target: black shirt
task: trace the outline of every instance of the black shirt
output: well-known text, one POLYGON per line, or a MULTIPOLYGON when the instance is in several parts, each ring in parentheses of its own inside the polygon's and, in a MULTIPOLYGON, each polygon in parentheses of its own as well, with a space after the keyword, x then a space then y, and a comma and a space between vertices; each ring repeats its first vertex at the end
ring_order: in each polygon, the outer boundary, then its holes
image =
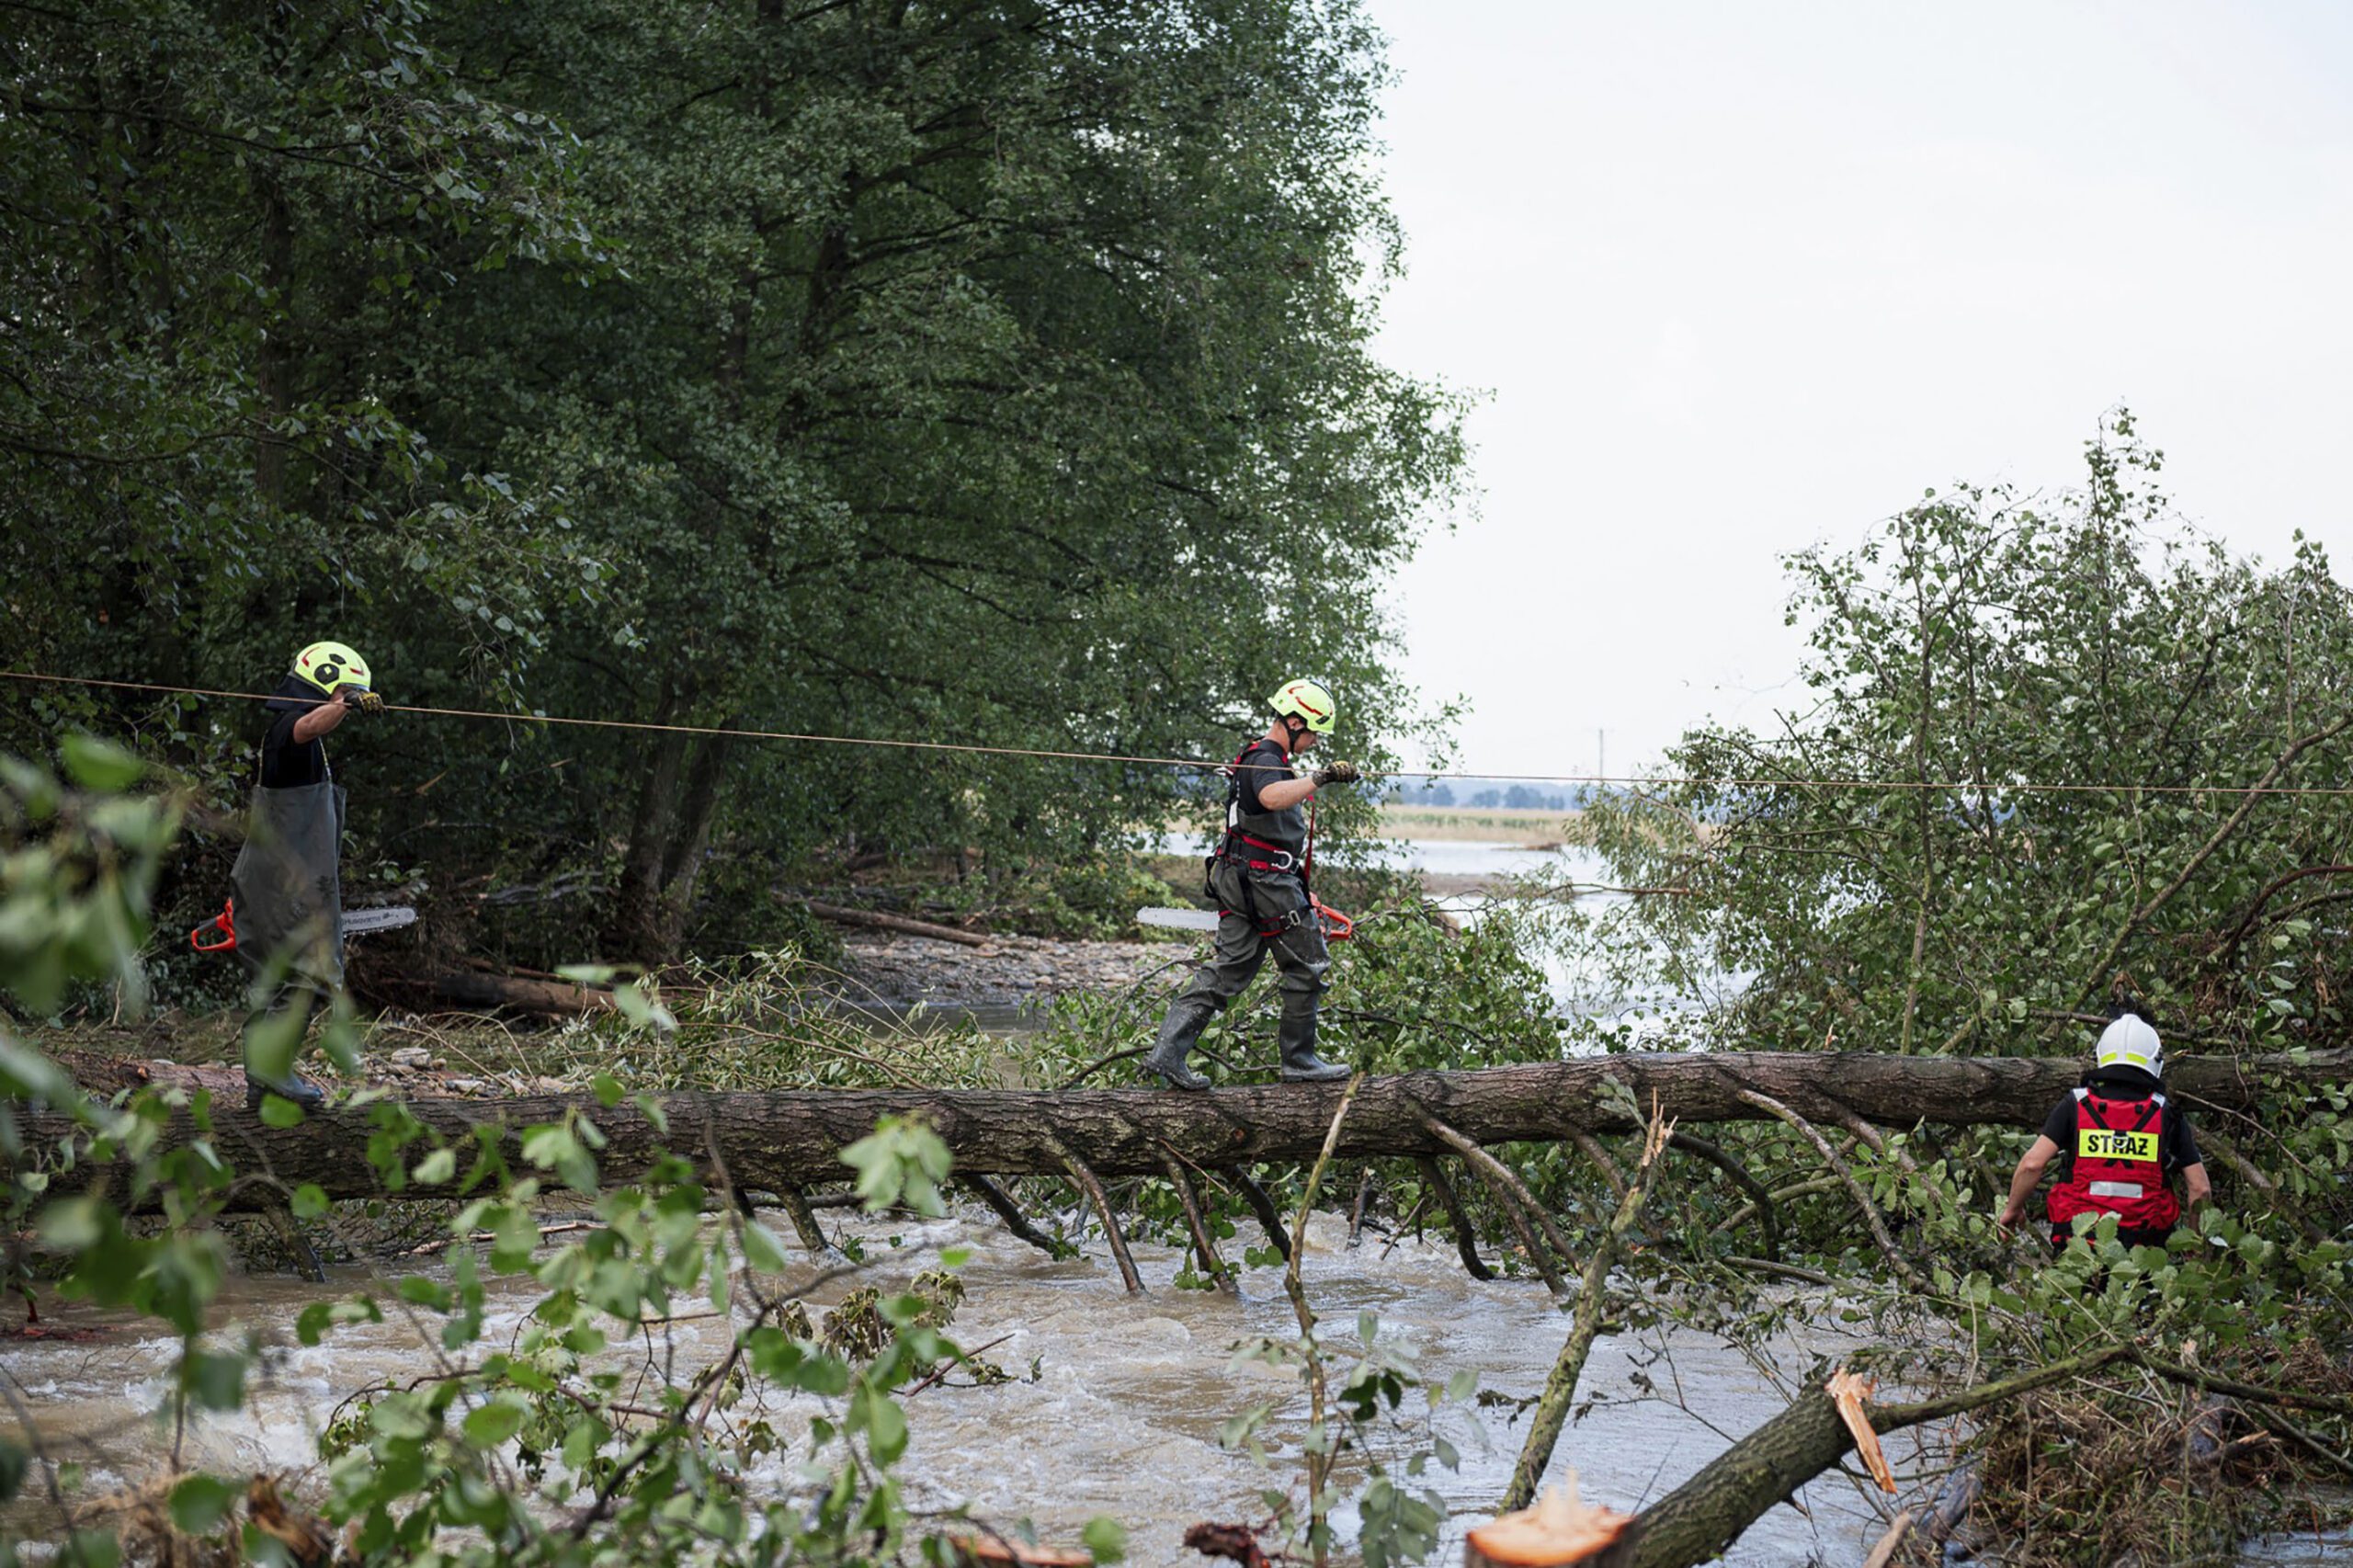
POLYGON ((322 703, 322 694, 308 682, 290 673, 264 706, 275 716, 260 745, 259 784, 266 789, 295 788, 325 782, 331 777, 323 741, 296 742, 292 733, 297 720, 322 703))
MULTIPOLYGON (((2159 1149, 2160 1169, 2165 1174, 2203 1163, 2185 1115, 2169 1097, 2163 1109, 2159 1149)), ((2157 1079, 2139 1069, 2127 1066, 2096 1070, 2085 1077, 2085 1085, 2105 1099, 2144 1100, 2158 1089, 2157 1079)), ((2071 1177, 2076 1150, 2077 1101, 2072 1093, 2052 1108, 2042 1128, 2042 1134, 2060 1147, 2055 1179, 2063 1183, 2071 1177)))
POLYGON ((1279 744, 1261 737, 1237 758, 1236 772, 1241 810, 1247 814, 1265 814, 1259 794, 1263 785, 1293 776, 1291 759, 1279 744))

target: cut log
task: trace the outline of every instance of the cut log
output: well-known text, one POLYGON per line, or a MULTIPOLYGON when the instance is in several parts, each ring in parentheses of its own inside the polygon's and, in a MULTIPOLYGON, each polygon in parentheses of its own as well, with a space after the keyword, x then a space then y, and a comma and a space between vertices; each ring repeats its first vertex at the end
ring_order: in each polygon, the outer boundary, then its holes
POLYGON ((565 980, 538 980, 511 974, 452 970, 413 981, 404 976, 396 981, 381 974, 373 978, 375 990, 392 984, 417 984, 439 1006, 469 1010, 508 1011, 547 1017, 574 1017, 616 1011, 618 1005, 611 991, 565 980))
POLYGON ((946 1538, 955 1562, 967 1568, 1000 1568, 1004 1565, 1017 1565, 1021 1568, 1091 1568, 1097 1559, 1087 1551, 1027 1545, 1004 1537, 964 1535, 946 1538))
MULTIPOLYGON (((873 1089, 676 1094, 659 1097, 666 1135, 633 1102, 604 1107, 591 1095, 519 1096, 505 1099, 411 1098, 406 1108, 431 1137, 466 1147, 479 1124, 505 1126, 510 1160, 520 1163, 520 1131, 575 1116, 594 1123, 607 1142, 598 1158, 608 1181, 636 1180, 663 1150, 675 1150, 742 1188, 768 1191, 844 1179, 837 1152, 869 1133, 881 1116, 920 1117, 940 1135, 961 1175, 1068 1175, 1064 1151, 1104 1177, 1164 1175, 1167 1157, 1206 1170, 1315 1158, 1342 1089, 1338 1085, 1277 1085, 1182 1094, 1142 1088, 1070 1091, 873 1089)), ((1881 1124, 2037 1125, 2081 1074, 2077 1059, 1940 1059, 1850 1053, 1663 1053, 1366 1078, 1334 1153, 1340 1158, 1414 1157, 1457 1152, 1430 1127, 1436 1120, 1477 1144, 1561 1140, 1570 1130, 1633 1131, 1621 1096, 1602 1093, 1610 1079, 1683 1122, 1761 1119, 1771 1114, 1741 1097, 1751 1084, 1785 1107, 1826 1115, 1837 1104, 1881 1124)), ((374 1127, 372 1108, 326 1110, 290 1129, 269 1129, 238 1100, 213 1104, 214 1143, 239 1171, 267 1171, 288 1187, 313 1182, 334 1199, 389 1196, 371 1165, 352 1155, 374 1127)), ((2347 1052, 2184 1060, 2168 1074, 2177 1099, 2190 1105, 2250 1105, 2265 1077, 2311 1087, 2353 1078, 2347 1052)), ((27 1147, 52 1146, 74 1131, 66 1116, 47 1110, 22 1118, 27 1147)), ((454 1187, 407 1185, 404 1197, 451 1196, 454 1187)), ((93 1176, 86 1165, 58 1177, 67 1187, 93 1176)), ((193 1135, 184 1118, 165 1136, 193 1135)))
POLYGON ((835 923, 892 931, 974 947, 987 946, 999 938, 909 917, 806 900, 805 906, 813 915, 835 923))
POLYGON ((1584 1503, 1579 1497, 1575 1471, 1569 1470, 1559 1486, 1548 1487, 1535 1504, 1466 1532, 1463 1557, 1464 1568, 1562 1568, 1572 1563, 1611 1568, 1631 1562, 1636 1517, 1584 1503))

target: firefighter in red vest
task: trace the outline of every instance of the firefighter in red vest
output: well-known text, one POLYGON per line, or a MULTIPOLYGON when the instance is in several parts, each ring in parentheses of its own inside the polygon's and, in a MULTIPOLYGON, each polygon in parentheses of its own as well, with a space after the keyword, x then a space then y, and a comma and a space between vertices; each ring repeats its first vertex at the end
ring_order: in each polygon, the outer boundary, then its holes
POLYGON ((2184 1209, 2170 1187, 2169 1176, 2179 1173, 2188 1207, 2194 1208, 2209 1200, 2211 1187, 2186 1117, 2162 1092, 2163 1049, 2157 1032, 2145 1018, 2129 1011, 2108 1025, 2097 1043, 2096 1066, 2052 1113, 2015 1171, 2007 1200, 1996 1222, 2006 1233, 2024 1217, 2026 1204, 2055 1154, 2059 1158, 2058 1179, 2047 1200, 2054 1252, 2063 1250, 2074 1235, 2073 1221, 2079 1215, 2116 1215, 2119 1238, 2127 1245, 2163 1246, 2184 1209))

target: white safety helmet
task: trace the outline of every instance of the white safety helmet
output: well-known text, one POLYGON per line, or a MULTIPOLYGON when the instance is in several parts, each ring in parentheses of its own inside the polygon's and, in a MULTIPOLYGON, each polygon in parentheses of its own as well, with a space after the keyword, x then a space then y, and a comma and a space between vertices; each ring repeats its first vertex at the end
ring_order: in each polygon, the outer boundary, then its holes
POLYGON ((2164 1059, 2163 1045, 2156 1031, 2146 1020, 2128 1013, 2107 1025, 2097 1045, 2097 1065, 2101 1068, 2129 1066, 2141 1069, 2154 1076, 2162 1076, 2164 1059))

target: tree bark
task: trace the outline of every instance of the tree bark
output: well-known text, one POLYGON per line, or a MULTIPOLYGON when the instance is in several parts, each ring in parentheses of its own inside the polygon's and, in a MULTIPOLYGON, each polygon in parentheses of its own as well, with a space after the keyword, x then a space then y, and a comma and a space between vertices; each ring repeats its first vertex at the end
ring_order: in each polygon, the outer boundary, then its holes
MULTIPOLYGON (((842 1178, 837 1151, 869 1133, 881 1116, 921 1116, 942 1136, 961 1175, 1066 1175, 1065 1151, 1105 1177, 1164 1175, 1169 1156, 1203 1170, 1314 1159, 1342 1090, 1339 1085, 1290 1085, 1217 1089, 1189 1096, 1146 1088, 1068 1091, 880 1089, 675 1094, 660 1097, 666 1136, 631 1102, 606 1108, 589 1095, 520 1096, 505 1100, 415 1098, 406 1107, 432 1135, 463 1146, 483 1123, 505 1127, 509 1157, 519 1162, 520 1131, 574 1115, 591 1120, 608 1142, 599 1156, 607 1181, 638 1179, 663 1150, 678 1150, 715 1176, 720 1162, 737 1187, 769 1191, 842 1178)), ((1415 1157, 1456 1153, 1428 1125, 1435 1119, 1478 1144, 1561 1140, 1573 1131, 1629 1131, 1638 1125, 1618 1107, 1656 1099, 1664 1114, 1686 1123, 1762 1119, 1772 1114, 1741 1096, 1751 1085, 1782 1105, 1826 1118, 1843 1108, 1880 1123, 2036 1126, 2081 1074, 2076 1058, 1937 1060, 1858 1053, 1757 1052, 1626 1055, 1460 1072, 1426 1072, 1365 1080, 1335 1153, 1337 1158, 1415 1157), (1632 1095, 1603 1095, 1611 1079, 1632 1095)), ((241 1174, 270 1173, 289 1186, 310 1181, 336 1199, 388 1196, 375 1170, 354 1154, 374 1125, 370 1109, 325 1111, 282 1131, 218 1096, 211 1111, 216 1147, 241 1174)), ((2267 1076, 2311 1086, 2353 1080, 2353 1053, 2326 1051, 2300 1062, 2284 1055, 2185 1059, 2168 1075, 2176 1099, 2190 1107, 2251 1105, 2267 1076)), ((25 1117, 25 1148, 51 1146, 74 1131, 63 1114, 45 1112, 25 1117)), ((442 1196, 454 1189, 407 1187, 406 1196, 442 1196)), ((192 1133, 184 1114, 166 1136, 192 1133)))
POLYGON ((836 923, 904 933, 973 947, 986 946, 997 938, 959 928, 881 912, 870 911, 810 900, 803 903, 813 915, 836 923))
MULTIPOLYGON (((1633 1568, 1687 1568, 1714 1560, 1756 1519, 1848 1452, 1855 1442, 1822 1382, 1815 1380, 1783 1411, 1741 1439, 1642 1516, 1633 1568)), ((1881 1433, 1979 1408, 2067 1380, 2128 1356, 2129 1346, 2112 1346, 1995 1383, 1978 1385, 1947 1397, 1915 1404, 1866 1406, 1871 1427, 1881 1433)))

